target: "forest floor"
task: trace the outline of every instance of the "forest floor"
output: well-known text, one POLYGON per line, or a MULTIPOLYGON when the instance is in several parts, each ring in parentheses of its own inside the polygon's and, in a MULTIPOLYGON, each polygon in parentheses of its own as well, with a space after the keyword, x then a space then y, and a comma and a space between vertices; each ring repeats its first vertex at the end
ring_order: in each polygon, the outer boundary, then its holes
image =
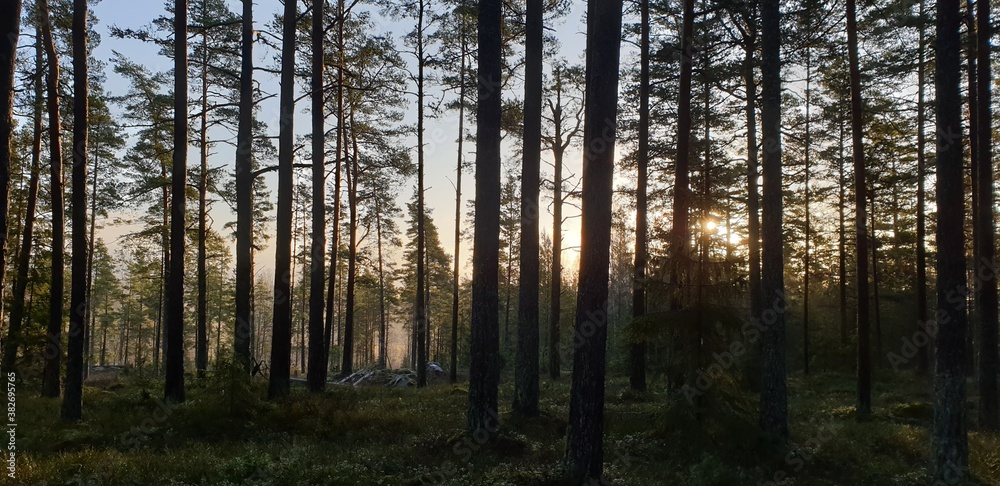
MULTIPOLYGON (((295 386, 289 399, 275 403, 264 401, 266 382, 244 386, 216 375, 200 381, 189 378, 186 403, 168 406, 160 402, 162 383, 133 376, 92 377, 84 391, 85 421, 72 425, 59 422, 59 401, 41 398, 27 386, 18 390, 16 484, 147 485, 274 485, 559 485, 559 462, 564 450, 570 379, 541 381, 541 418, 520 419, 509 413, 513 387, 506 375, 501 386, 500 439, 484 444, 463 435, 468 388, 441 383, 425 388, 332 387, 320 395, 295 386)), ((851 375, 828 373, 789 377, 791 447, 778 451, 756 428, 756 395, 727 387, 721 379, 701 399, 697 410, 678 394, 628 392, 626 379, 610 379, 607 385, 605 455, 608 485, 930 485, 930 383, 913 375, 886 372, 875 377, 874 418, 860 423, 853 416, 855 385, 851 375)), ((1000 437, 970 432, 971 468, 978 484, 1000 485, 1000 437)))

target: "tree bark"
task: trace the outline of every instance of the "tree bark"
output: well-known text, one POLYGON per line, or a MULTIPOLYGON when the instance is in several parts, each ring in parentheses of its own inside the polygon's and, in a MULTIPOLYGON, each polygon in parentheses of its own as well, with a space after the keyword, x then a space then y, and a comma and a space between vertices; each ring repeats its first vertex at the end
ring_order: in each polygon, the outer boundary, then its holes
POLYGON ((253 0, 243 0, 241 30, 242 39, 237 152, 235 164, 237 217, 235 298, 236 318, 234 333, 234 356, 247 373, 251 372, 252 360, 251 344, 253 329, 251 318, 252 307, 253 275, 252 253, 253 225, 252 127, 253 107, 253 0))
POLYGON ((275 249, 274 296, 272 323, 272 345, 268 395, 271 400, 289 395, 291 347, 291 288, 290 284, 293 205, 293 167, 294 133, 293 129, 294 109, 294 86, 295 44, 297 9, 295 0, 286 0, 283 15, 282 52, 281 56, 279 160, 275 249))
POLYGON ((572 480, 589 482, 603 480, 603 414, 604 408, 610 255, 614 162, 617 121, 617 110, 622 12, 622 0, 595 0, 588 3, 587 22, 585 119, 583 133, 584 159, 582 181, 582 208, 579 282, 574 339, 575 348, 567 439, 567 472, 572 480))
POLYGON ((45 364, 43 371, 42 396, 55 398, 60 394, 60 364, 62 352, 62 339, 64 290, 64 232, 65 220, 64 183, 62 169, 61 123, 58 86, 60 70, 53 37, 48 0, 39 0, 38 8, 42 27, 42 39, 48 58, 48 72, 47 87, 50 148, 51 178, 50 192, 52 201, 51 229, 52 233, 52 276, 50 284, 49 318, 46 345, 44 350, 45 364))
POLYGON ((525 85, 523 151, 521 182, 521 206, 519 267, 518 323, 515 369, 515 388, 513 410, 523 416, 530 417, 538 415, 539 385, 538 357, 539 353, 539 224, 540 208, 539 203, 540 179, 543 49, 543 9, 542 0, 526 0, 525 85))
MULTIPOLYGON (((640 63, 637 164, 636 217, 636 231, 633 290, 633 318, 642 317, 646 312, 645 282, 646 278, 648 225, 647 224, 647 189, 649 146, 649 98, 650 68, 649 63, 650 37, 649 0, 640 0, 640 63)), ((630 386, 634 391, 646 391, 646 343, 631 343, 629 348, 630 386)))
POLYGON ((88 247, 86 227, 87 223, 87 151, 89 118, 88 113, 88 69, 87 0, 74 0, 72 22, 73 80, 74 84, 73 117, 72 223, 74 230, 72 234, 71 300, 65 389, 61 411, 62 420, 77 421, 82 419, 82 390, 84 374, 84 356, 87 321, 87 275, 88 247))
POLYGON ((932 435, 935 479, 954 484, 968 479, 968 443, 966 426, 965 399, 966 395, 964 365, 967 321, 964 307, 954 304, 952 294, 965 286, 964 227, 965 218, 960 84, 960 25, 959 0, 941 0, 937 2, 936 51, 935 79, 936 83, 937 183, 936 199, 938 212, 937 239, 937 305, 940 313, 937 319, 935 385, 935 405, 932 435))
POLYGON ((325 207, 325 161, 324 92, 323 88, 324 62, 324 0, 313 0, 311 101, 312 119, 312 229, 309 308, 309 354, 307 379, 310 391, 319 392, 325 390, 327 373, 326 364, 323 358, 325 350, 324 327, 324 301, 326 232, 325 207))
POLYGON ((787 304, 785 300, 783 274, 784 270, 782 224, 783 210, 782 189, 781 106, 781 48, 779 0, 766 0, 761 2, 762 62, 762 113, 761 117, 763 146, 762 169, 763 184, 761 225, 762 249, 762 303, 769 306, 761 315, 762 322, 766 327, 762 334, 762 367, 760 421, 762 429, 784 441, 788 439, 788 412, 786 374, 785 312, 787 304))
MULTIPOLYGON (((693 59, 694 0, 682 0, 682 28, 680 73, 678 103, 678 115, 677 126, 678 130, 674 185, 673 226, 670 235, 670 249, 673 259, 672 284, 679 289, 679 274, 687 257, 689 234, 688 221, 691 201, 690 180, 690 148, 692 124, 691 107, 691 94, 693 59)), ((679 305, 679 298, 675 298, 675 305, 679 305)))
POLYGON ((991 47, 992 27, 990 22, 991 7, 988 1, 980 0, 977 4, 978 42, 978 135, 977 186, 979 209, 976 222, 979 252, 976 277, 982 285, 975 305, 980 327, 979 338, 979 425, 983 430, 994 431, 1000 428, 1000 414, 998 410, 997 384, 998 362, 998 300, 996 276, 993 269, 995 265, 994 178, 992 148, 993 127, 991 98, 991 47))
POLYGON ((482 434, 491 438, 496 435, 499 418, 497 413, 499 377, 499 261, 501 170, 500 156, 502 39, 501 34, 501 2, 497 0, 480 0, 478 4, 478 35, 479 43, 477 80, 478 88, 476 149, 476 175, 471 332, 471 353, 467 433, 471 436, 482 434))
POLYGON ((166 372, 164 388, 165 401, 177 403, 185 401, 184 376, 184 291, 185 231, 188 124, 188 103, 187 0, 177 0, 175 8, 174 71, 175 76, 174 93, 174 138, 172 176, 170 246, 171 255, 167 286, 165 338, 166 372))
POLYGON ((863 103, 861 91, 861 77, 858 56, 858 44, 856 0, 847 0, 847 29, 851 95, 851 113, 852 155, 854 166, 856 263, 857 285, 857 349, 858 355, 857 378, 858 382, 857 413, 859 418, 867 418, 871 413, 871 372, 868 260, 868 245, 866 196, 867 192, 865 159, 863 137, 863 103))

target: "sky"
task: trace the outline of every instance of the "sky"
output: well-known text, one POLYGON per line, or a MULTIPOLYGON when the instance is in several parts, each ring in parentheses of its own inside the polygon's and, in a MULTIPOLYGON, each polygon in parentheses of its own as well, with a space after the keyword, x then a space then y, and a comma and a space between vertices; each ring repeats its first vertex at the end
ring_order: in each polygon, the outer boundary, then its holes
MULTIPOLYGON (((454 188, 458 123, 457 117, 453 114, 427 121, 425 132, 425 161, 426 205, 432 214, 441 234, 442 245, 450 255, 453 248, 455 197, 454 188)), ((101 0, 92 8, 99 21, 95 27, 102 39, 94 54, 98 59, 109 60, 116 51, 156 72, 172 69, 172 60, 158 54, 157 47, 134 40, 113 38, 109 33, 109 27, 137 28, 147 25, 155 18, 165 14, 164 2, 157 0, 101 0)), ((584 1, 574 0, 570 13, 548 27, 560 42, 560 56, 572 63, 582 63, 585 42, 584 1)), ((568 219, 564 225, 564 265, 572 269, 576 261, 575 249, 580 241, 578 210, 572 206, 565 206, 564 212, 568 219)), ((255 29, 261 30, 284 8, 279 0, 261 0, 255 3, 254 13, 255 29)), ((399 40, 402 34, 412 29, 412 25, 382 18, 376 14, 374 18, 376 23, 375 31, 399 40)), ((236 149, 220 144, 214 147, 208 163, 213 167, 233 167, 236 149)), ((278 107, 276 98, 262 102, 261 119, 266 122, 269 136, 277 136, 278 107)), ((225 223, 235 220, 235 215, 223 201, 217 201, 212 208, 210 215, 212 228, 220 231, 225 223)), ((117 239, 137 228, 110 224, 101 229, 99 236, 115 249, 117 239)), ((127 91, 128 83, 108 67, 104 70, 107 77, 105 88, 110 95, 117 95, 127 91)), ((305 113, 308 103, 304 101, 296 105, 295 136, 307 135, 310 130, 309 114, 305 113)), ((254 76, 263 91, 277 93, 279 89, 278 76, 258 71, 254 76)), ((468 203, 474 196, 474 168, 463 175, 463 215, 467 212, 468 203)), ((273 65, 275 53, 258 43, 255 47, 254 58, 255 66, 273 65)), ((274 260, 274 247, 270 245, 256 257, 257 271, 269 272, 274 260)), ((569 173, 579 175, 583 155, 575 149, 567 154, 566 167, 569 173)), ((398 198, 401 208, 412 198, 416 182, 415 178, 400 189, 398 198)), ((463 241, 462 256, 463 274, 468 277, 471 248, 469 241, 463 241)), ((513 148, 508 140, 503 159, 506 168, 518 163, 513 148)), ((551 178, 551 154, 543 153, 543 177, 551 178)), ((542 231, 551 235, 551 212, 542 212, 542 231)), ((276 174, 272 172, 265 178, 274 198, 276 191, 276 174)), ((541 206, 550 210, 551 194, 543 188, 541 206)), ((470 164, 474 159, 474 144, 465 143, 466 159, 470 164)), ((411 100, 406 122, 415 123, 415 100, 411 100)), ((515 83, 508 96, 521 98, 523 93, 521 86, 515 83)), ((189 168, 197 159, 197 149, 189 147, 189 168)), ((406 140, 415 161, 416 156, 415 139, 406 140)), ((230 9, 238 13, 241 9, 240 2, 229 0, 230 9)), ((302 86, 296 85, 296 98, 304 93, 302 86)), ((411 66, 416 65, 412 56, 404 56, 411 66)), ((309 169, 297 169, 305 179, 309 169)), ((127 144, 132 145, 136 141, 133 136, 127 144)), ((428 89, 432 94, 436 89, 429 85, 428 89)))

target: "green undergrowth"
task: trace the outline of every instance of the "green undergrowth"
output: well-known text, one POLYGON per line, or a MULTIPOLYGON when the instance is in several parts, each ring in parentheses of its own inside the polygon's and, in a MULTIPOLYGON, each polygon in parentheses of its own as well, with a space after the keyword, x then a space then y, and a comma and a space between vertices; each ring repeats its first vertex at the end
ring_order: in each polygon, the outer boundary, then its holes
MULTIPOLYGON (((24 385, 18 392, 18 469, 14 484, 51 485, 178 485, 189 484, 222 485, 563 485, 558 468, 565 448, 569 382, 543 379, 539 417, 520 418, 509 411, 514 388, 506 375, 501 390, 499 437, 488 442, 464 435, 467 387, 442 384, 427 388, 333 387, 317 395, 295 386, 289 398, 275 402, 266 401, 266 382, 243 383, 232 379, 232 370, 220 370, 199 381, 189 376, 186 403, 168 406, 160 401, 162 382, 125 376, 92 380, 85 388, 85 419, 76 425, 59 422, 59 402, 38 397, 38 391, 24 385)), ((893 374, 876 378, 873 417, 861 423, 855 419, 853 376, 825 373, 789 379, 790 440, 787 447, 760 433, 756 425, 756 394, 742 390, 736 380, 718 379, 706 393, 693 400, 680 391, 667 392, 656 382, 646 394, 627 391, 627 379, 609 379, 605 409, 605 469, 610 485, 929 485, 927 466, 930 460, 928 428, 932 412, 929 383, 913 375, 893 374)), ((1000 436, 970 432, 971 468, 978 484, 1000 485, 1000 436)))

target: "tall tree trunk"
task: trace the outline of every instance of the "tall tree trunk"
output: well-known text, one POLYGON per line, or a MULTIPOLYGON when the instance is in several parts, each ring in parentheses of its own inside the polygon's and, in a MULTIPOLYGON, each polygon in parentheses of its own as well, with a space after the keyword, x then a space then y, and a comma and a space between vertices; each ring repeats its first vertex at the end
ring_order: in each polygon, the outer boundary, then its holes
POLYGON ((87 224, 87 151, 89 122, 88 109, 88 69, 87 0, 74 0, 72 22, 73 81, 74 85, 73 114, 72 226, 72 251, 70 325, 68 339, 65 393, 61 409, 62 420, 77 421, 82 418, 82 390, 84 374, 84 357, 87 322, 87 309, 90 304, 87 298, 87 277, 88 245, 86 228, 87 224))
POLYGON ((954 484, 968 479, 968 443, 966 426, 964 361, 967 323, 965 308, 954 304, 951 294, 965 285, 964 228, 965 218, 961 116, 960 77, 960 23, 959 0, 939 0, 937 4, 936 49, 936 81, 937 185, 936 198, 938 214, 937 235, 937 306, 941 313, 937 319, 935 385, 935 406, 932 433, 935 480, 954 484))
POLYGON ((388 353, 387 346, 388 342, 387 335, 386 306, 383 258, 382 235, 382 218, 380 198, 376 197, 376 226, 378 267, 379 301, 379 317, 380 321, 379 332, 379 365, 382 369, 387 367, 388 353))
POLYGON ((242 0, 243 4, 241 31, 242 38, 237 151, 235 164, 237 217, 235 295, 236 321, 234 332, 234 354, 237 361, 249 374, 252 364, 251 344, 253 333, 252 314, 253 269, 252 242, 253 224, 252 128, 253 110, 253 0, 242 0))
POLYGON ((746 99, 745 112, 747 128, 747 159, 748 163, 747 186, 748 233, 750 304, 752 317, 759 319, 762 309, 761 283, 760 240, 760 216, 758 180, 759 175, 758 158, 756 111, 757 99, 757 87, 754 71, 754 52, 758 43, 757 20, 752 14, 747 17, 747 31, 744 48, 744 80, 746 91, 746 99))
POLYGON ((418 0, 418 14, 416 35, 417 49, 417 65, 418 69, 417 80, 417 144, 418 166, 417 206, 416 291, 416 341, 418 345, 416 350, 417 382, 418 387, 426 387, 426 364, 427 360, 425 344, 426 324, 426 316, 425 285, 424 276, 426 271, 424 257, 425 246, 424 223, 424 150, 423 143, 424 121, 424 65, 426 61, 424 51, 424 0, 418 0))
MULTIPOLYGON (((94 157, 94 165, 91 180, 90 215, 89 220, 86 281, 86 300, 88 304, 85 311, 86 313, 85 320, 88 324, 86 330, 84 379, 88 378, 93 351, 93 345, 91 339, 92 333, 96 323, 96 316, 92 299, 94 271, 94 254, 96 239, 98 180, 100 165, 99 157, 94 157)), ((99 152, 99 145, 94 151, 99 152)))
POLYGON ((49 318, 46 345, 44 350, 45 364, 43 371, 42 396, 56 398, 60 393, 60 364, 62 352, 62 339, 64 291, 64 231, 65 221, 64 186, 62 170, 61 125, 58 86, 60 68, 53 38, 48 0, 39 0, 38 8, 42 27, 42 40, 48 57, 48 71, 47 88, 50 148, 52 213, 51 217, 52 233, 52 276, 50 286, 49 318))
MULTIPOLYGON (((747 180, 748 254, 748 269, 750 313, 752 319, 761 319, 762 305, 760 233, 760 197, 758 184, 759 170, 759 153, 757 131, 757 120, 758 88, 755 76, 754 54, 759 44, 757 7, 757 3, 750 3, 748 7, 745 20, 743 72, 746 96, 744 108, 745 112, 747 135, 747 180)), ((759 387, 760 379, 760 367, 751 365, 746 368, 745 379, 751 388, 759 387)), ((760 363, 761 349, 758 342, 751 348, 752 356, 751 362, 760 363)))
MULTIPOLYGON (((553 147, 554 170, 553 215, 552 258, 550 296, 549 347, 549 377, 554 380, 560 378, 561 371, 560 340, 560 333, 562 282, 561 276, 562 232, 563 217, 562 212, 563 197, 562 188, 562 176, 563 154, 561 147, 553 147)), ((557 121, 556 128, 558 134, 559 126, 557 121)))
POLYGON ((588 3, 587 22, 585 119, 583 133, 584 159, 582 181, 582 207, 579 286, 575 324, 575 347, 567 440, 567 473, 576 481, 603 481, 603 417, 604 407, 610 254, 614 163, 615 150, 622 11, 622 0, 596 0, 588 3))
POLYGON ((849 337, 848 323, 847 288, 846 219, 847 181, 845 171, 844 157, 845 137, 845 111, 841 102, 838 117, 838 180, 839 184, 838 205, 838 267, 839 277, 838 281, 839 293, 839 314, 841 344, 847 346, 849 337))
POLYGON ((805 105, 804 169, 804 190, 805 230, 803 268, 804 291, 803 302, 803 370, 805 375, 809 375, 809 313, 810 279, 811 258, 810 245, 812 236, 811 229, 810 196, 810 179, 811 119, 811 77, 812 71, 810 46, 806 46, 805 59, 806 68, 805 105))
MULTIPOLYGON (((972 0, 967 0, 964 20, 966 24, 967 42, 966 46, 967 66, 967 82, 968 96, 970 153, 971 204, 973 262, 980 261, 980 251, 978 230, 979 212, 982 206, 979 202, 978 177, 979 144, 978 139, 980 133, 979 124, 979 111, 980 103, 978 99, 977 80, 977 38, 974 5, 972 0)), ((970 324, 966 337, 965 364, 966 376, 974 375, 975 361, 974 336, 980 317, 972 295, 969 295, 968 304, 973 310, 970 316, 970 324)), ((973 279, 978 266, 974 262, 970 269, 973 279)))
POLYGON ((781 92, 780 57, 781 46, 779 0, 764 0, 761 4, 762 60, 762 114, 761 119, 764 148, 762 160, 762 178, 763 182, 761 226, 762 248, 762 301, 771 307, 761 314, 767 329, 762 333, 762 369, 760 419, 761 426, 764 431, 784 440, 788 438, 785 330, 785 310, 787 306, 784 295, 783 268, 782 210, 781 92), (770 319, 769 311, 773 312, 774 318, 770 319))
POLYGON ((859 418, 867 418, 871 412, 871 370, 868 261, 868 245, 866 203, 867 188, 865 159, 863 139, 863 103, 861 91, 861 77, 858 56, 858 44, 856 0, 847 0, 847 29, 851 95, 851 114, 852 154, 854 165, 856 260, 857 288, 857 350, 858 354, 857 377, 858 396, 856 409, 859 418))
POLYGON ((978 24, 978 135, 977 186, 979 209, 976 222, 979 253, 976 278, 981 282, 982 288, 977 295, 976 310, 980 327, 979 338, 979 425, 984 430, 995 431, 1000 428, 1000 414, 998 410, 997 384, 998 362, 998 301, 996 275, 992 267, 995 260, 994 179, 992 150, 993 126, 991 100, 991 48, 990 41, 993 31, 990 21, 991 7, 988 1, 979 0, 977 4, 978 24))
POLYGON ((272 324, 272 342, 268 397, 272 399, 288 396, 289 390, 291 347, 291 289, 290 284, 293 207, 293 179, 294 133, 293 129, 294 109, 294 90, 295 38, 297 11, 295 0, 286 0, 283 15, 280 93, 280 114, 278 188, 275 244, 274 297, 272 324))
MULTIPOLYGON (((33 115, 33 134, 30 172, 22 240, 18 254, 17 275, 13 286, 12 305, 10 314, 7 339, 4 344, 4 353, 0 372, 5 376, 10 372, 16 372, 18 347, 22 338, 22 324, 25 314, 25 302, 33 242, 39 184, 42 135, 43 87, 43 63, 41 42, 36 42, 33 115)), ((40 28, 36 28, 36 37, 40 39, 40 28)), ((4 146, 4 141, 0 140, 0 147, 4 146)))
MULTIPOLYGON (((677 140, 677 149, 675 165, 673 214, 673 227, 670 234, 670 249, 673 259, 673 266, 671 279, 675 289, 679 287, 680 272, 687 258, 689 234, 688 221, 691 202, 691 193, 689 185, 690 149, 692 124, 691 107, 691 93, 693 58, 694 0, 682 0, 682 28, 680 73, 678 103, 677 140)), ((680 305, 679 297, 675 297, 673 306, 680 305)))
MULTIPOLYGON (((8 224, 11 154, 13 135, 13 109, 14 79, 16 67, 16 57, 17 45, 20 33, 22 4, 21 0, 8 0, 0 9, 0 32, 3 32, 6 42, 0 42, 0 92, 0 115, 4 117, 0 127, 0 225, 0 235, 7 236, 8 224)), ((3 281, 6 259, 0 257, 0 281, 3 281)), ((6 238, 0 238, 0 255, 6 255, 6 238)), ((0 297, 0 320, 3 315, 3 303, 0 297)))
POLYGON ((431 361, 430 347, 432 332, 431 309, 430 303, 431 301, 431 276, 430 257, 425 245, 424 260, 425 267, 424 280, 424 293, 425 297, 424 318, 425 338, 423 342, 425 350, 425 357, 427 361, 431 361))
POLYGON ((480 0, 478 4, 478 37, 479 41, 477 82, 478 88, 476 149, 476 175, 471 332, 471 354, 467 431, 468 435, 484 434, 488 437, 495 437, 498 424, 499 348, 499 307, 498 309, 501 170, 500 156, 502 39, 500 26, 502 20, 500 0, 480 0))
MULTIPOLYGON (((709 55, 702 55, 701 81, 703 89, 703 124, 704 134, 703 141, 704 149, 702 169, 702 195, 700 203, 700 218, 698 244, 697 306, 697 317, 695 351, 696 367, 703 366, 705 355, 703 347, 705 323, 704 310, 704 291, 709 282, 706 267, 708 261, 711 240, 708 228, 709 215, 709 207, 711 203, 711 89, 709 78, 709 71, 711 67, 711 60, 709 55)), ((708 1, 702 0, 702 8, 706 7, 708 1)))
POLYGON ((454 257, 452 299, 452 316, 449 381, 453 383, 457 383, 458 351, 458 336, 460 277, 461 220, 462 186, 462 177, 464 161, 463 145, 464 139, 464 125, 466 90, 466 49, 465 20, 462 18, 460 67, 459 74, 460 84, 459 88, 458 139, 456 178, 456 202, 454 240, 454 257))
MULTIPOLYGON (((208 65, 208 48, 207 29, 202 27, 201 91, 200 136, 200 172, 198 192, 198 215, 197 298, 197 314, 195 362, 198 379, 204 378, 208 363, 207 310, 207 223, 208 161, 208 65)), ((207 11, 207 0, 202 0, 202 9, 207 11)))
POLYGON ((543 48, 543 9, 542 0, 527 0, 526 6, 525 81, 523 157, 521 180, 521 213, 519 266, 518 323, 515 369, 515 388, 513 408, 516 413, 529 417, 538 415, 539 375, 538 365, 539 343, 539 224, 540 208, 539 203, 540 179, 543 48))
MULTIPOLYGON (((879 259, 878 252, 879 242, 877 238, 876 225, 876 209, 875 190, 874 186, 870 192, 871 201, 870 206, 871 241, 872 268, 872 275, 873 299, 872 303, 874 312, 874 324, 876 357, 882 357, 882 334, 880 304, 880 291, 879 270, 878 263, 879 259)), ((874 364, 878 365, 878 361, 874 364)))
POLYGON ((323 85, 324 63, 324 0, 313 0, 311 101, 312 117, 312 228, 309 309, 309 356, 307 378, 310 391, 318 392, 325 389, 327 370, 323 357, 325 352, 324 327, 324 301, 326 229, 325 212, 325 159, 324 94, 323 85))
POLYGON ((169 278, 170 252, 170 197, 171 189, 168 179, 167 163, 161 160, 160 168, 162 209, 161 234, 161 250, 160 277, 158 281, 158 291, 157 314, 154 331, 154 345, 153 349, 154 357, 154 370, 159 377, 161 361, 161 348, 165 335, 165 330, 163 322, 166 311, 166 303, 167 282, 169 278))
MULTIPOLYGON (((647 257, 647 189, 649 146, 649 85, 650 81, 649 64, 650 36, 649 0, 640 0, 640 60, 638 142, 637 161, 636 218, 636 231, 633 294, 633 318, 639 318, 646 314, 646 305, 645 286, 647 257)), ((629 348, 630 386, 634 391, 646 391, 646 343, 631 343, 629 348)))
MULTIPOLYGON (((917 332, 926 333, 926 324, 928 320, 927 297, 926 254, 926 236, 925 181, 926 175, 925 146, 926 142, 924 130, 925 120, 925 95, 924 91, 925 77, 925 27, 926 21, 924 0, 920 0, 919 7, 919 30, 917 80, 918 87, 917 118, 917 174, 918 172, 916 202, 917 206, 916 237, 916 294, 918 309, 918 327, 917 332)), ((929 348, 929 343, 918 348, 917 363, 917 370, 919 375, 926 375, 930 369, 929 348)))
POLYGON ((174 144, 173 151, 170 242, 171 259, 167 285, 165 338, 166 372, 164 388, 165 401, 179 403, 185 400, 184 377, 184 285, 186 189, 188 134, 188 103, 187 0, 176 0, 174 31, 175 80, 174 89, 174 144))
MULTIPOLYGON (((345 375, 350 375, 353 371, 354 345, 354 330, 356 311, 355 293, 357 266, 358 188, 358 151, 355 145, 348 167, 347 176, 349 212, 347 278, 345 320, 344 331, 342 365, 341 371, 345 375)), ((352 139, 356 136, 353 108, 350 115, 350 124, 352 139)))
POLYGON ((336 282, 339 275, 338 268, 341 172, 343 159, 344 143, 344 83, 345 57, 344 33, 345 13, 344 0, 338 0, 337 13, 337 89, 336 93, 337 101, 337 115, 334 193, 333 198, 333 213, 331 245, 331 257, 327 292, 326 311, 326 326, 324 330, 324 350, 323 363, 325 369, 329 367, 329 356, 332 343, 332 338, 334 323, 334 304, 336 297, 336 282))

